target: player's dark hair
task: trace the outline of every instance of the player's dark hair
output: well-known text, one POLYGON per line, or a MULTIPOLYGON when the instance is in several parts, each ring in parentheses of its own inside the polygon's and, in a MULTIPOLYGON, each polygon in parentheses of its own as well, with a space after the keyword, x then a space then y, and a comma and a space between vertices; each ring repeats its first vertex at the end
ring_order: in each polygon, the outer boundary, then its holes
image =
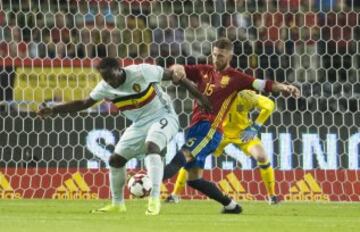
POLYGON ((117 69, 121 66, 116 58, 109 57, 105 57, 107 58, 103 58, 98 65, 97 68, 104 80, 105 79, 111 78, 113 70, 116 69, 117 69))
POLYGON ((229 39, 225 38, 221 38, 219 39, 213 43, 213 47, 216 47, 220 49, 233 50, 233 45, 231 41, 229 39))
POLYGON ((105 57, 107 58, 103 58, 100 62, 97 68, 99 69, 97 70, 106 70, 110 69, 117 68, 120 66, 118 60, 115 58, 109 57, 105 57))

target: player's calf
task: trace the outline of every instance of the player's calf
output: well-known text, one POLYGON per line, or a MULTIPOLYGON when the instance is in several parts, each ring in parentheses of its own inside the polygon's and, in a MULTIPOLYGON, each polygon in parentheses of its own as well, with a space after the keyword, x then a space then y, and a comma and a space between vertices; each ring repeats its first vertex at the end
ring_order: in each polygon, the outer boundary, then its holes
POLYGON ((166 165, 164 171, 163 180, 169 179, 179 172, 180 169, 186 164, 186 160, 184 155, 182 151, 181 150, 176 153, 176 154, 170 162, 170 163, 166 165))

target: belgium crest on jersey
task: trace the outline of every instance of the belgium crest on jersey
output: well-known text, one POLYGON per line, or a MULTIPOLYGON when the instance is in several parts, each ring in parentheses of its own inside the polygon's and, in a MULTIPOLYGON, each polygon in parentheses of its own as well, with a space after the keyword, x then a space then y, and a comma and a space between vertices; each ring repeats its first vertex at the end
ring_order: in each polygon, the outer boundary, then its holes
POLYGON ((136 84, 133 84, 132 88, 135 92, 139 93, 141 90, 141 88, 139 84, 138 83, 134 83, 136 84))
POLYGON ((220 82, 220 86, 223 88, 224 88, 228 85, 230 81, 230 77, 226 75, 224 76, 222 76, 222 78, 220 82))

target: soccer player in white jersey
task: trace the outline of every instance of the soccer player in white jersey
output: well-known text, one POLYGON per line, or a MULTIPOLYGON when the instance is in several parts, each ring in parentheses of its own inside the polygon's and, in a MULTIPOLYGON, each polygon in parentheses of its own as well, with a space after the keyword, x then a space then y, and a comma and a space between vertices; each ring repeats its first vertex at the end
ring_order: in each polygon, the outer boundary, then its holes
POLYGON ((155 65, 145 64, 133 65, 122 68, 119 64, 118 60, 114 58, 103 58, 98 66, 98 70, 103 78, 92 91, 87 99, 74 101, 52 107, 44 107, 38 111, 38 115, 42 118, 52 114, 74 112, 80 111, 92 106, 97 102, 103 100, 111 101, 117 106, 124 116, 133 122, 131 126, 127 128, 116 145, 114 152, 109 158, 110 172, 110 187, 112 195, 112 203, 92 212, 126 212, 124 200, 124 189, 126 178, 126 170, 125 166, 128 160, 137 157, 141 154, 146 154, 145 159, 145 165, 149 176, 152 182, 152 189, 150 195, 146 212, 147 215, 157 215, 160 211, 160 187, 163 175, 163 162, 160 154, 166 147, 168 142, 175 136, 178 131, 178 118, 173 107, 169 96, 163 91, 159 85, 161 80, 173 80, 173 82, 178 82, 187 89, 202 103, 206 110, 212 110, 208 101, 189 81, 177 79, 176 74, 172 71, 155 65))

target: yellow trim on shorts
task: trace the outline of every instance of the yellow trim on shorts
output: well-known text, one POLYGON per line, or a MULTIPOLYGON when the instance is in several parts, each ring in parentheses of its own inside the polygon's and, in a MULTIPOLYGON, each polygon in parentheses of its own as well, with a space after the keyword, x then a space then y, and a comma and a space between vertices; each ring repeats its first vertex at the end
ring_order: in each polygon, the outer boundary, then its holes
POLYGON ((212 138, 216 131, 216 128, 222 123, 224 115, 233 99, 233 98, 236 93, 236 92, 232 94, 223 102, 223 103, 213 123, 212 124, 210 129, 208 133, 205 137, 195 148, 191 153, 194 157, 198 155, 201 151, 208 143, 212 138))
POLYGON ((201 151, 208 143, 212 138, 213 135, 215 134, 216 130, 217 129, 211 128, 208 133, 205 137, 195 148, 191 153, 194 157, 198 155, 201 151))

